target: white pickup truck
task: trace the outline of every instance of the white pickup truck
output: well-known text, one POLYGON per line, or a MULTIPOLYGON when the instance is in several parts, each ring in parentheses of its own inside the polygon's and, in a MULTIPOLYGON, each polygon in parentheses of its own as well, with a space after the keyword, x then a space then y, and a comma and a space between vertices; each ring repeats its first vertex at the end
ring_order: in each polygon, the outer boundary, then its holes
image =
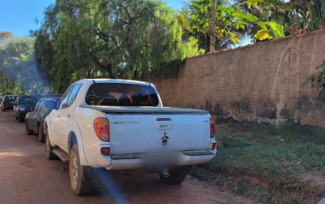
POLYGON ((72 191, 78 195, 90 193, 93 183, 92 179, 93 169, 102 168, 109 170, 145 168, 159 173, 161 179, 167 183, 174 184, 180 184, 185 178, 188 168, 192 165, 206 163, 216 156, 215 126, 208 111, 199 110, 163 107, 160 97, 154 85, 150 83, 137 81, 106 79, 86 79, 74 83, 66 91, 62 97, 58 107, 47 116, 44 122, 44 130, 46 145, 46 155, 48 159, 54 159, 58 157, 64 161, 69 161, 69 174, 72 191))

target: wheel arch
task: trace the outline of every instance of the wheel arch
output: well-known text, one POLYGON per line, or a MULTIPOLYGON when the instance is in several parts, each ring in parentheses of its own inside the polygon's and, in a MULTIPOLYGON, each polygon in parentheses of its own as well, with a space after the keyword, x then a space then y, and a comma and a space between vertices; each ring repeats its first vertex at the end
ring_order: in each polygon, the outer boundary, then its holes
POLYGON ((47 136, 51 145, 54 147, 55 146, 52 140, 50 127, 48 125, 48 121, 45 121, 44 123, 44 127, 43 132, 44 130, 45 138, 47 136))
POLYGON ((76 122, 73 122, 72 129, 69 133, 68 138, 68 153, 70 153, 71 149, 74 144, 77 144, 79 153, 80 161, 81 165, 88 165, 88 163, 87 159, 85 155, 83 144, 82 135, 79 126, 76 122))
POLYGON ((70 131, 68 138, 68 151, 70 154, 71 149, 74 144, 78 144, 77 138, 75 133, 73 132, 75 131, 70 131))

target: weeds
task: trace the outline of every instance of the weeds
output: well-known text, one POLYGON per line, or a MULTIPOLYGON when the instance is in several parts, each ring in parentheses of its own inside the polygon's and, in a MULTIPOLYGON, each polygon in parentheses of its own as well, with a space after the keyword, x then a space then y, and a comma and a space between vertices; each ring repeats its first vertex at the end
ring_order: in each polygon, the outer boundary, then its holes
POLYGON ((242 123, 229 123, 220 125, 222 147, 218 152, 217 158, 206 165, 197 167, 192 171, 192 175, 214 182, 217 185, 232 190, 236 193, 256 198, 259 202, 268 203, 315 203, 325 196, 325 133, 323 129, 306 126, 301 126, 293 124, 284 126, 277 128, 268 124, 242 123))

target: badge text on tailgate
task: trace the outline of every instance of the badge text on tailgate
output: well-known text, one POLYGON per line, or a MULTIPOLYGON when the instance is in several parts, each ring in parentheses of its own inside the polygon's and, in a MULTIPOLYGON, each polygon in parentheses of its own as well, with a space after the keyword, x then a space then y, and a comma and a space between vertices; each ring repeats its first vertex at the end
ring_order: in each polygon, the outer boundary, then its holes
POLYGON ((166 131, 164 131, 164 134, 162 138, 161 137, 162 142, 162 145, 165 147, 167 145, 169 138, 166 134, 166 131))

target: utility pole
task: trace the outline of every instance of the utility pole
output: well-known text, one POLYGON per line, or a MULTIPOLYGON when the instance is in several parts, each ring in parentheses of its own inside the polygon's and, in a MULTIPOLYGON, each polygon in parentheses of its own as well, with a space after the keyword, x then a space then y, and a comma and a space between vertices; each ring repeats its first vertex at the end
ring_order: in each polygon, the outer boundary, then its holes
POLYGON ((210 52, 215 52, 215 40, 216 42, 215 38, 216 34, 215 28, 216 20, 216 4, 217 4, 216 0, 213 0, 212 10, 211 13, 210 30, 210 52))

